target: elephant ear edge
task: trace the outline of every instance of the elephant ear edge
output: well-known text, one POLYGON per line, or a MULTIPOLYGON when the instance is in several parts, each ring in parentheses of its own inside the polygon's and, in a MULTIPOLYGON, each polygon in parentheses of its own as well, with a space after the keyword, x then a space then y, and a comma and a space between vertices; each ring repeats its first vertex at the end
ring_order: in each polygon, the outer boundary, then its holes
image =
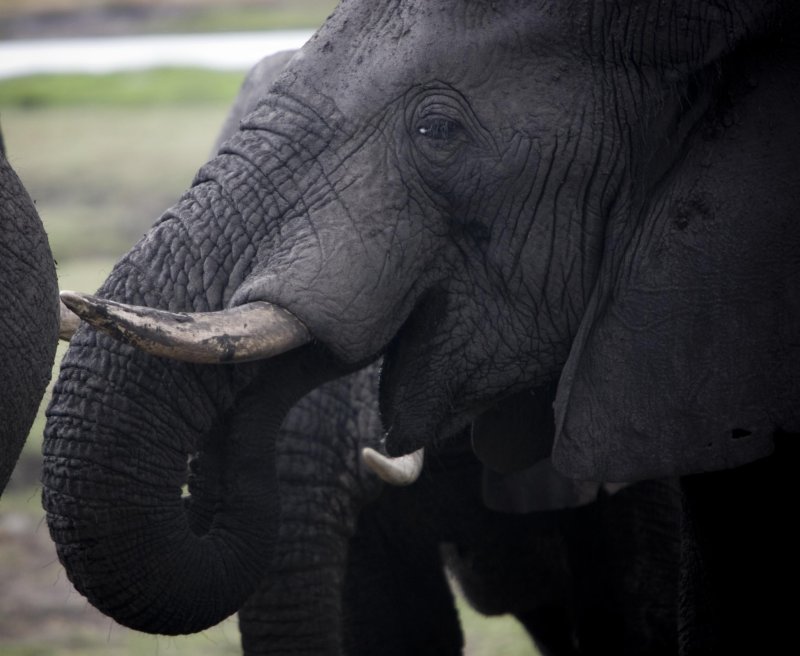
POLYGON ((563 372, 555 404, 556 434, 553 457, 556 467, 568 476, 587 480, 628 481, 732 468, 770 454, 774 430, 797 431, 800 426, 800 216, 800 133, 795 126, 800 94, 792 79, 800 65, 795 57, 790 63, 766 60, 721 121, 709 121, 690 137, 687 153, 669 182, 649 198, 621 255, 604 259, 593 296, 563 372))

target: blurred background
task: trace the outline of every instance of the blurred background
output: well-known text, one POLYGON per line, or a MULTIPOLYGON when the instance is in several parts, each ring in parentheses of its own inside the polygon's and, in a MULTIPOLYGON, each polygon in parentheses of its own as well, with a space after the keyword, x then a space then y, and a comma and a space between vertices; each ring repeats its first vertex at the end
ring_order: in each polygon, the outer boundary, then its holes
MULTIPOLYGON (((212 0, 0 0, 0 119, 9 158, 35 202, 48 234, 62 288, 94 292, 116 261, 180 195, 209 154, 217 132, 249 66, 270 52, 302 45, 333 9, 337 0, 235 0, 223 3, 212 0)), ((46 397, 16 470, 0 502, 0 655, 11 656, 122 654, 201 655, 241 654, 235 617, 197 636, 175 638, 150 636, 127 630, 96 611, 72 588, 58 562, 43 519, 39 481, 41 438, 46 397)), ((513 618, 479 618, 461 603, 469 656, 527 656, 537 653, 513 618)), ((60 346, 56 366, 64 351, 60 346)))

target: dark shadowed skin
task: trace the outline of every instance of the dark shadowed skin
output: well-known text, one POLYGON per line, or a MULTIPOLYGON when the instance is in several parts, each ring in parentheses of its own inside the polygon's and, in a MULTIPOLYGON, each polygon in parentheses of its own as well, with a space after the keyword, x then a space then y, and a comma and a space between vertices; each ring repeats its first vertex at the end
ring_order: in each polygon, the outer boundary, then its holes
POLYGON ((381 414, 391 455, 446 442, 472 423, 476 449, 488 463, 531 465, 512 440, 480 419, 502 403, 558 382, 552 458, 562 473, 585 480, 620 481, 675 475, 700 477, 701 485, 685 485, 687 507, 697 510, 685 524, 687 569, 713 572, 695 604, 686 596, 687 654, 705 642, 778 640, 787 626, 769 589, 786 561, 767 557, 780 535, 773 523, 732 548, 729 557, 709 566, 731 524, 720 530, 703 520, 709 487, 750 485, 757 510, 789 499, 749 480, 748 463, 771 456, 775 430, 800 430, 799 352, 800 131, 796 130, 797 10, 792 3, 631 0, 627 2, 396 2, 346 0, 289 65, 258 108, 200 172, 188 193, 117 266, 99 294, 115 300, 175 311, 209 311, 260 300, 275 303, 302 320, 316 341, 270 362, 221 368, 166 364, 84 329, 75 338, 54 394, 46 440, 45 499, 55 540, 76 587, 121 622, 155 632, 197 630, 241 605, 268 562, 276 523, 274 433, 293 402, 322 382, 385 356, 381 377, 381 414), (206 448, 224 452, 220 503, 207 533, 192 531, 178 498, 187 454, 206 448), (757 569, 769 560, 766 576, 747 575, 740 590, 715 587, 715 580, 737 581, 736 563, 757 569), (265 438, 255 445, 247 433, 263 423, 265 438), (156 454, 172 458, 167 477, 156 454))
MULTIPOLYGON (((384 489, 358 462, 357 454, 363 446, 375 445, 381 429, 377 409, 377 371, 372 367, 317 388, 290 411, 276 442, 278 488, 281 510, 276 550, 262 585, 238 613, 244 654, 346 654, 353 656, 425 654, 454 655, 462 653, 463 641, 454 602, 442 568, 445 561, 477 610, 490 615, 512 613, 524 624, 544 655, 628 653, 662 655, 677 653, 678 501, 675 482, 644 482, 578 508, 516 515, 489 511, 482 500, 482 467, 469 449, 468 435, 446 450, 428 453, 428 463, 416 486, 384 489)), ((193 463, 192 491, 206 487, 216 454, 207 453, 193 463)))
MULTIPOLYGON (((408 488, 388 488, 360 513, 357 530, 350 544, 344 599, 345 654, 462 654, 457 617, 442 568, 443 560, 474 608, 487 615, 514 614, 530 633, 542 654, 566 656, 581 654, 677 654, 676 596, 678 584, 678 509, 676 485, 666 482, 642 482, 611 496, 602 493, 595 502, 576 508, 520 514, 506 514, 486 509, 481 492, 481 466, 464 441, 431 454, 418 483, 408 488)), ((258 653, 270 653, 264 640, 258 653)))
POLYGON ((0 132, 0 361, 2 365, 0 376, 0 494, 5 487, 22 448, 51 375, 58 336, 58 291, 54 262, 42 223, 26 190, 6 159, 2 135, 0 132))

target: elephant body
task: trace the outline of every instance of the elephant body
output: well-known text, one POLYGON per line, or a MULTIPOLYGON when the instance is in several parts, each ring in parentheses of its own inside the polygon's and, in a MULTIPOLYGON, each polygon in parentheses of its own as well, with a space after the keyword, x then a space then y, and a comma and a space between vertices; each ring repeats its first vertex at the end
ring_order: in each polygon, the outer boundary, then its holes
MULTIPOLYGON (((384 457, 407 455, 423 446, 434 458, 469 440, 485 481, 500 482, 485 499, 501 509, 534 510, 554 480, 561 480, 559 499, 546 501, 568 526, 582 514, 601 544, 615 504, 624 507, 643 481, 681 478, 679 649, 684 655, 791 639, 772 586, 790 569, 795 540, 782 528, 795 500, 786 474, 800 420, 800 276, 800 153, 795 113, 800 97, 800 10, 790 2, 678 0, 492 2, 344 0, 316 35, 294 56, 198 173, 191 188, 120 261, 96 296, 75 306, 92 325, 77 332, 56 385, 46 428, 44 498, 50 529, 71 580, 86 597, 124 624, 156 633, 197 631, 241 608, 245 642, 269 635, 297 650, 335 654, 336 638, 349 630, 325 588, 358 595, 358 582, 381 576, 367 558, 385 533, 371 507, 403 518, 403 506, 426 488, 351 505, 360 464, 338 416, 372 425, 365 437, 384 457), (245 311, 253 334, 280 320, 302 338, 263 357, 236 355, 242 337, 210 330, 204 342, 222 352, 217 365, 173 361, 140 349, 179 326, 245 311), (378 376, 378 391, 365 406, 344 377, 378 376), (595 511, 563 511, 565 499, 584 500, 588 489, 595 511), (307 593, 298 606, 284 604, 291 581, 307 593), (179 497, 191 455, 190 501, 179 497), (313 408, 345 406, 326 423, 313 408), (638 483, 607 498, 607 483, 638 483), (293 622, 306 633, 279 640, 293 622), (351 579, 342 563, 349 544, 351 579)), ((592 585, 581 549, 572 544, 568 571, 585 593, 557 612, 587 649, 604 632, 592 624, 592 585)), ((452 561, 478 599, 486 550, 463 518, 452 561)), ((429 543, 422 543, 419 566, 439 574, 410 579, 436 587, 435 608, 446 607, 441 568, 429 543)), ((641 568, 610 565, 604 571, 620 571, 622 606, 641 593, 641 568)), ((454 645, 456 626, 448 619, 441 640, 454 645)), ((431 517, 442 487, 424 497, 431 517)))
POLYGON ((345 654, 349 655, 462 654, 463 638, 447 572, 477 610, 487 615, 514 614, 526 628, 542 653, 549 656, 610 653, 673 654, 677 652, 677 600, 679 557, 679 495, 675 480, 642 482, 578 507, 528 513, 505 513, 487 509, 483 496, 484 468, 471 451, 467 434, 453 444, 431 454, 418 482, 408 487, 385 486, 358 461, 359 450, 380 442, 380 422, 376 404, 378 373, 374 367, 326 384, 304 397, 289 413, 276 441, 281 512, 276 552, 262 585, 238 613, 245 654, 345 654))
POLYGON ((2 339, 0 354, 4 369, 0 379, 0 494, 4 488, 17 460, 51 376, 58 336, 58 291, 54 262, 43 226, 30 197, 6 158, 3 141, 0 133, 0 335, 2 339))
POLYGON ((612 653, 677 654, 677 601, 679 546, 679 503, 675 482, 641 482, 611 496, 601 493, 596 501, 576 508, 511 515, 485 509, 481 496, 481 466, 470 452, 443 454, 412 489, 388 489, 378 503, 361 513, 359 529, 351 543, 344 612, 356 613, 345 633, 352 654, 462 654, 458 623, 442 568, 442 560, 469 602, 484 615, 512 614, 523 624, 541 652, 550 656, 612 653))

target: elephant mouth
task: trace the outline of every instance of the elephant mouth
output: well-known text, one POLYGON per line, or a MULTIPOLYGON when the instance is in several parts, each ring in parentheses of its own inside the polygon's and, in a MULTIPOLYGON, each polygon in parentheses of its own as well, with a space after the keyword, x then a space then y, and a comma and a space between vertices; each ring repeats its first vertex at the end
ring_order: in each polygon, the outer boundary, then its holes
MULTIPOLYGON (((424 385, 419 379, 420 363, 434 359, 438 344, 431 337, 430 325, 443 319, 438 313, 443 305, 435 300, 419 304, 386 348, 381 374, 380 403, 385 431, 384 454, 367 448, 361 455, 364 464, 386 482, 396 485, 412 484, 421 473, 424 448, 439 449, 470 434, 473 449, 480 460, 495 471, 512 471, 547 456, 552 446, 552 403, 555 385, 536 391, 527 390, 499 398, 484 399, 468 403, 457 402, 463 395, 452 384, 424 385), (531 437, 542 426, 550 426, 546 436, 531 437)), ((271 358, 309 343, 313 338, 307 327, 287 310, 267 302, 257 301, 218 312, 198 313, 175 313, 119 303, 80 293, 64 291, 61 296, 63 302, 76 316, 115 338, 150 354, 182 361, 205 364, 235 363, 271 358)), ((61 337, 70 338, 69 331, 61 337)))
POLYGON ((424 295, 385 349, 380 381, 380 412, 386 432, 386 451, 393 456, 403 456, 423 447, 443 449, 469 435, 474 424, 507 396, 511 385, 520 385, 519 381, 498 380, 497 387, 485 386, 476 382, 485 379, 485 370, 479 358, 487 352, 454 306, 455 302, 445 289, 432 289, 424 295))
MULTIPOLYGON (((256 301, 224 310, 204 313, 177 313, 121 303, 78 292, 61 291, 62 303, 81 320, 120 341, 152 355, 199 364, 227 364, 269 359, 314 341, 310 330, 287 309, 262 301, 256 301)), ((391 457, 413 455, 424 447, 439 447, 461 433, 480 415, 493 405, 494 400, 457 407, 452 387, 438 386, 439 393, 430 393, 414 379, 415 364, 431 346, 430 340, 420 336, 436 318, 419 306, 411 315, 387 347, 381 377, 381 410, 386 431, 386 451, 391 457)), ((62 338, 69 339, 74 329, 62 333, 62 338)))

